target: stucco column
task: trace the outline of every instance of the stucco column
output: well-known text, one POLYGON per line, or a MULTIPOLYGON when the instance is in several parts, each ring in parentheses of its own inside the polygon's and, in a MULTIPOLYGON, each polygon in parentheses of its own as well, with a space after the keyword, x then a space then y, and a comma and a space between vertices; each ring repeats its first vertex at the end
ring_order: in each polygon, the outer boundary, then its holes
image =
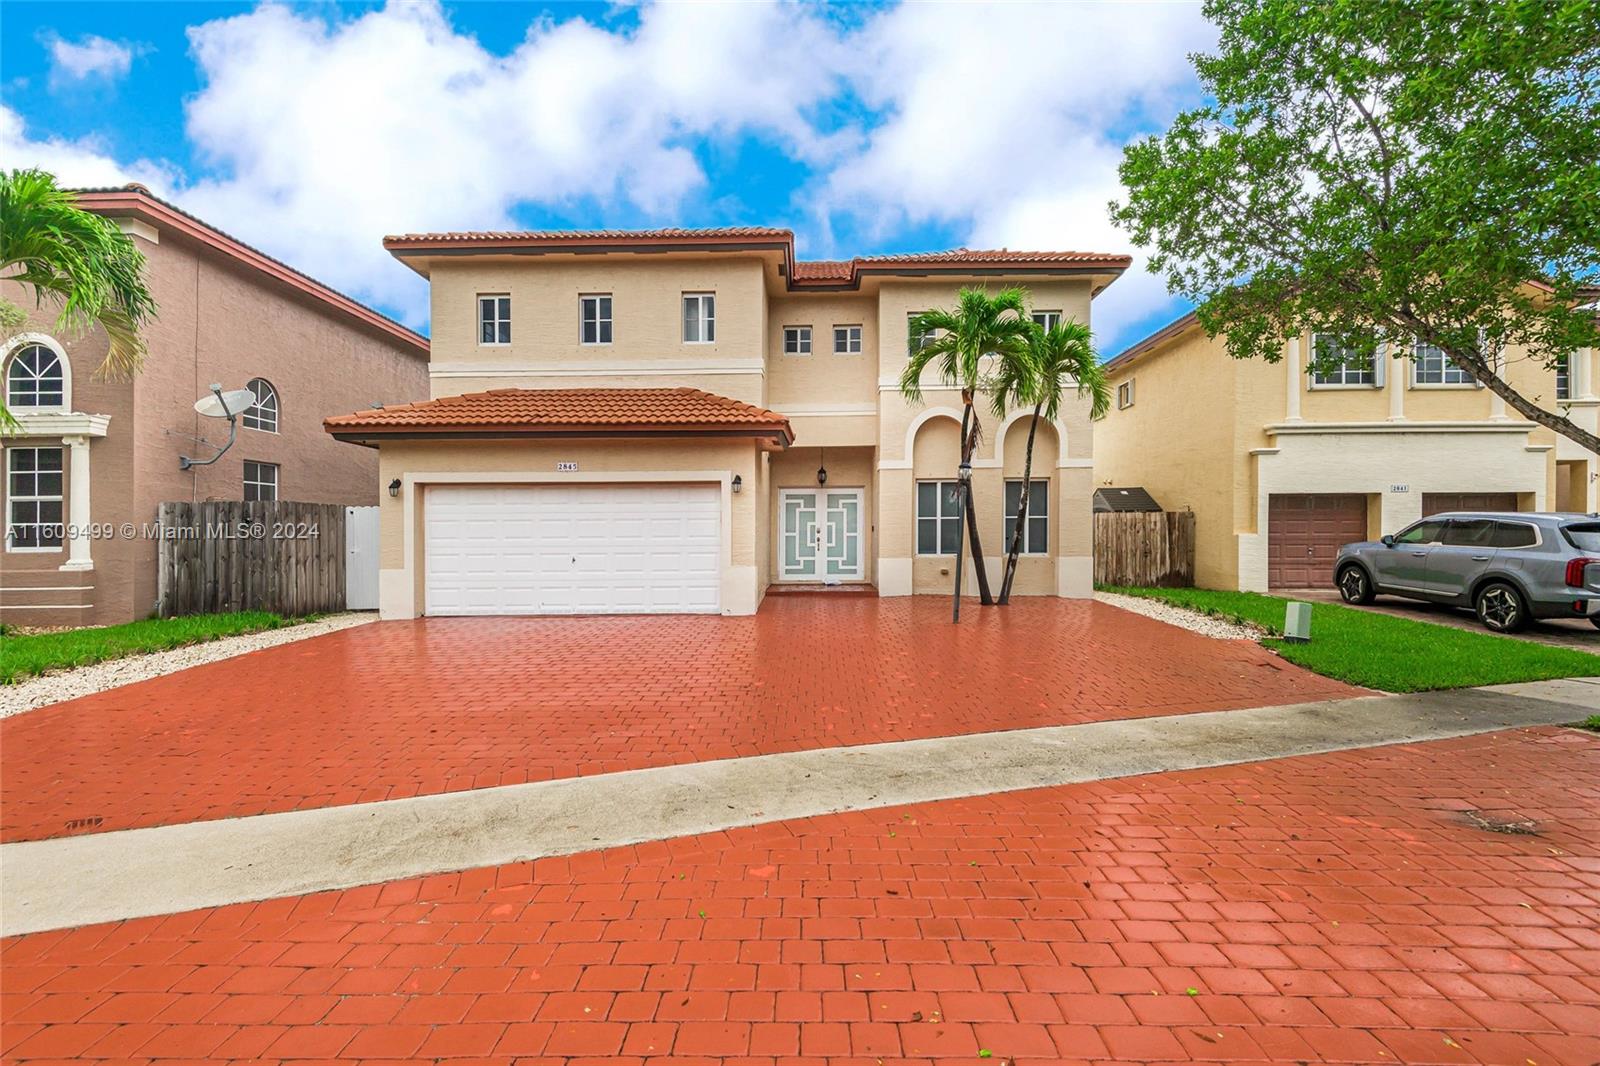
POLYGON ((1287 393, 1286 422, 1297 422, 1302 420, 1301 409, 1301 386, 1302 380, 1300 353, 1302 338, 1297 337, 1286 341, 1284 362, 1287 370, 1287 393))
POLYGON ((1389 421, 1400 421, 1405 419, 1404 400, 1410 378, 1409 369, 1409 360, 1395 360, 1387 344, 1379 354, 1379 358, 1390 360, 1389 368, 1395 372, 1388 375, 1386 386, 1389 391, 1389 421))
POLYGON ((1572 379, 1569 385, 1569 393, 1578 400, 1591 401, 1596 399, 1593 389, 1592 365, 1593 351, 1589 349, 1581 349, 1569 359, 1569 373, 1572 379))
POLYGON ((69 450, 69 495, 67 516, 69 557, 67 562, 61 566, 61 570, 93 570, 89 532, 91 499, 90 450, 89 438, 84 436, 68 436, 61 439, 69 450))

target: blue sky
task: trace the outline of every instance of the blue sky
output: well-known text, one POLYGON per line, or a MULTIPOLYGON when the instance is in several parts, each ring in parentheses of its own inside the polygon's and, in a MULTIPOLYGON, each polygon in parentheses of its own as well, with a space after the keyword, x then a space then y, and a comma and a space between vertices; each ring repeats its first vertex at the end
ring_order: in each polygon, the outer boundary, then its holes
MULTIPOLYGON (((804 258, 969 246, 1139 252, 1107 222, 1105 202, 1118 194, 1115 166, 1127 139, 1160 129, 1198 94, 1186 54, 1211 46, 1211 33, 1194 4, 890 5, 407 3, 403 4, 53 3, 7 0, 0 49, 0 166, 43 165, 78 186, 140 180, 201 217, 419 328, 426 328, 426 289, 378 246, 384 233, 445 228, 771 224, 794 227, 804 258)), ((1142 261, 1094 304, 1094 328, 1108 356, 1184 310, 1143 267, 1142 261)))

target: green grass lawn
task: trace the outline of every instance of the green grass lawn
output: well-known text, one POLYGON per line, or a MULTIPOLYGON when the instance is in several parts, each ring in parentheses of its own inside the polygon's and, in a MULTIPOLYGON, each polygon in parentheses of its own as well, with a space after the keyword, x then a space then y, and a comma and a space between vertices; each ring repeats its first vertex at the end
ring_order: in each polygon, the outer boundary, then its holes
POLYGON ((1281 635, 1287 598, 1252 593, 1183 588, 1115 588, 1105 591, 1159 600, 1237 622, 1253 623, 1275 635, 1261 641, 1285 659, 1320 674, 1355 684, 1396 693, 1517 682, 1576 676, 1600 676, 1600 655, 1328 604, 1313 605, 1310 643, 1298 644, 1276 639, 1281 635))
POLYGON ((32 635, 0 634, 0 684, 10 684, 27 677, 51 671, 214 640, 223 637, 277 628, 309 619, 291 620, 269 612, 243 612, 140 621, 120 625, 32 635))

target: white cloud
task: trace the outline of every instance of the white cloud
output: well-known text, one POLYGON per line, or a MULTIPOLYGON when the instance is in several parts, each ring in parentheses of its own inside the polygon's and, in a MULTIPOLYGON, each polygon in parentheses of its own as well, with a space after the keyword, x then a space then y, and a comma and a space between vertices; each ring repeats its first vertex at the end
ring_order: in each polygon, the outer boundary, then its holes
POLYGON ((47 37, 44 42, 50 54, 49 84, 54 89, 89 81, 112 82, 126 76, 130 72, 133 59, 142 49, 136 46, 90 34, 74 42, 54 35, 47 37))
MULTIPOLYGON (((971 246, 1119 252, 1132 250, 1126 234, 1110 225, 1106 204, 1122 192, 1117 170, 1123 143, 1133 132, 1161 128, 1196 89, 1187 54, 1211 46, 1215 35, 1196 5, 1099 3, 990 7, 978 5, 907 5, 889 10, 864 28, 857 50, 873 57, 855 81, 868 104, 887 111, 890 119, 873 131, 864 151, 837 167, 812 206, 826 218, 855 214, 883 231, 905 223, 935 222, 967 228, 971 246)), ((1127 274, 1094 303, 1094 327, 1102 343, 1115 342, 1128 324, 1167 303, 1163 283, 1145 272, 1141 255, 1127 274)))
MULTIPOLYGON (((188 35, 202 86, 186 103, 188 137, 200 170, 189 178, 158 162, 118 163, 97 141, 30 140, 15 115, 0 108, 0 150, 9 161, 44 163, 73 185, 142 180, 196 214, 344 290, 398 311, 414 325, 426 320, 426 286, 381 250, 381 235, 398 231, 512 227, 519 204, 677 222, 700 202, 741 196, 741 188, 710 188, 695 150, 759 137, 824 177, 797 197, 823 236, 834 221, 886 238, 908 225, 936 222, 975 245, 1126 251, 1128 238, 1108 224, 1105 205, 1120 189, 1115 170, 1127 131, 1160 127, 1194 86, 1185 53, 1208 45, 1212 34, 1195 6, 1101 4, 905 5, 873 15, 849 30, 807 6, 752 3, 646 4, 629 30, 607 28, 582 18, 537 20, 511 52, 497 55, 455 27, 436 2, 400 3, 355 17, 267 3, 247 13, 193 26, 188 35), (855 111, 850 93, 880 117, 839 127, 817 115, 855 111)), ((1094 304, 1102 341, 1164 301, 1160 284, 1136 267, 1094 304)), ((847 255, 863 249, 846 246, 807 251, 847 255)))

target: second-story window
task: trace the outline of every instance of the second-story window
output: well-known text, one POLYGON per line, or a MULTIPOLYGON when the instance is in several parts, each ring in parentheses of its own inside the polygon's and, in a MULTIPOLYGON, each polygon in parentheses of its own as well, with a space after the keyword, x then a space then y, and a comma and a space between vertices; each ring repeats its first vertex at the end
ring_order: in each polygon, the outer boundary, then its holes
POLYGON ((1564 353, 1557 357, 1555 367, 1555 391, 1557 400, 1571 400, 1571 389, 1570 356, 1564 353))
MULTIPOLYGON (((914 325, 908 324, 908 351, 912 353, 920 351, 928 345, 934 338, 934 332, 930 330, 916 330, 914 325)), ((909 322, 914 322, 916 315, 912 314, 909 322)))
POLYGON ((1032 312, 1032 320, 1046 330, 1052 329, 1060 324, 1062 317, 1062 312, 1058 310, 1042 310, 1032 312))
POLYGON ((786 326, 783 332, 783 350, 785 354, 796 355, 810 355, 812 350, 811 326, 786 326))
POLYGON ((506 294, 486 294, 478 296, 479 335, 479 343, 483 345, 505 345, 511 343, 510 297, 506 294))
POLYGON ((1313 357, 1311 369, 1311 381, 1314 386, 1377 386, 1375 353, 1351 341, 1329 334, 1315 334, 1313 338, 1313 357))
POLYGON ((715 293, 684 293, 683 298, 683 343, 713 343, 715 339, 715 293))
POLYGON ((594 294, 580 296, 580 339, 582 344, 591 345, 604 345, 612 343, 613 335, 612 310, 612 296, 608 294, 594 294))
POLYGON ((1414 382, 1419 385, 1471 385, 1475 382, 1467 372, 1453 363, 1442 349, 1434 345, 1417 342, 1414 347, 1414 382))
POLYGON ((1125 409, 1134 406, 1134 379, 1119 383, 1117 390, 1117 409, 1125 409))
POLYGON ((834 354, 860 354, 862 350, 862 327, 858 325, 834 326, 834 354))

